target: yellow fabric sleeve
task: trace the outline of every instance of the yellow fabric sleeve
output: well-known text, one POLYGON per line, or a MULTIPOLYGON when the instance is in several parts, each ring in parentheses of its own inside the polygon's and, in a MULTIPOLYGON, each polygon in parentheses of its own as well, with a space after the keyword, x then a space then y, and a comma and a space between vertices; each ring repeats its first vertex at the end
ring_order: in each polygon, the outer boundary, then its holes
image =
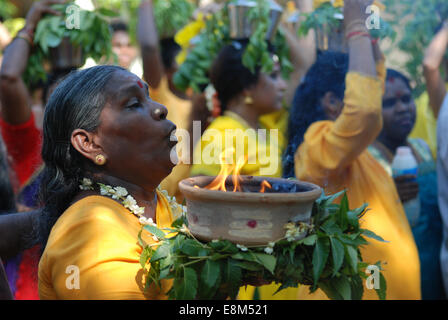
MULTIPOLYGON (((137 236, 141 228, 137 218, 120 204, 108 198, 97 196, 90 196, 77 202, 64 212, 53 228, 46 248, 39 264, 39 294, 41 299, 121 299, 167 299, 164 294, 172 282, 163 282, 162 291, 152 286, 146 291, 144 289, 145 277, 139 261, 142 248, 138 245, 137 236), (77 280, 69 276, 76 276, 73 268, 79 269, 79 288, 74 287, 77 280)), ((161 199, 158 204, 156 217, 157 223, 160 227, 168 227, 172 220, 171 213, 166 199, 161 199)), ((155 243, 150 234, 144 231, 143 238, 148 243, 155 243)), ((159 199, 164 196, 159 194, 159 199)))
POLYGON ((306 142, 301 145, 296 153, 296 163, 300 163, 297 159, 301 148, 306 150, 301 150, 300 154, 305 154, 309 155, 302 161, 301 166, 296 166, 296 177, 302 176, 305 171, 309 176, 321 178, 339 174, 343 170, 369 146, 376 138, 382 128, 381 98, 382 98, 381 80, 356 73, 348 73, 346 79, 345 105, 341 114, 331 127, 327 125, 332 121, 320 121, 313 124, 308 128, 304 138, 306 142))

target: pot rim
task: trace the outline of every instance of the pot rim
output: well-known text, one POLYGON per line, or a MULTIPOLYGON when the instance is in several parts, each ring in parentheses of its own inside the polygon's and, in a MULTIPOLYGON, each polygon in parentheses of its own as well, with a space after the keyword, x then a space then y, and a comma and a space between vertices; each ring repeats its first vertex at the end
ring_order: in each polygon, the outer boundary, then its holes
POLYGON ((195 182, 198 178, 209 180, 209 184, 216 176, 196 176, 185 179, 179 182, 179 189, 184 195, 186 199, 195 199, 212 200, 232 202, 264 202, 268 201, 270 203, 294 203, 315 200, 322 194, 322 188, 315 184, 298 180, 288 180, 281 178, 276 178, 257 176, 240 175, 241 178, 248 178, 252 180, 260 180, 258 181, 266 180, 269 182, 284 182, 285 180, 299 185, 311 188, 309 191, 290 193, 268 193, 246 192, 226 192, 201 188, 194 188, 195 182))

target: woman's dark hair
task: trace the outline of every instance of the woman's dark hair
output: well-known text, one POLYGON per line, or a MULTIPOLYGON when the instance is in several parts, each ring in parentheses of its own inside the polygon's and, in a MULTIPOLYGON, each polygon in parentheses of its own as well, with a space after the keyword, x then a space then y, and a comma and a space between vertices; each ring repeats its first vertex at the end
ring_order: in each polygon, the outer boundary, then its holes
MULTIPOLYGON (((230 44, 222 48, 212 65, 210 73, 210 80, 218 95, 218 98, 221 104, 221 110, 224 111, 229 101, 241 93, 246 89, 256 84, 259 78, 260 68, 256 68, 255 73, 253 73, 242 64, 242 57, 248 42, 247 40, 240 40, 238 41, 234 41, 230 44)), ((272 53, 273 51, 272 45, 269 48, 272 53)))
POLYGON ((345 88, 345 78, 348 71, 348 55, 343 53, 327 51, 319 53, 315 63, 309 70, 302 82, 297 88, 290 112, 289 129, 289 140, 283 159, 283 177, 294 177, 294 156, 297 149, 303 141, 305 133, 310 125, 314 122, 327 119, 325 113, 320 103, 321 98, 328 92, 332 92, 339 99, 343 100, 345 88))
POLYGON ((10 178, 11 178, 11 172, 8 165, 7 151, 2 138, 0 134, 0 214, 11 212, 16 212, 15 196, 14 193, 10 178))
POLYGON ((386 80, 386 81, 391 79, 393 78, 397 78, 402 80, 410 91, 412 92, 413 90, 411 86, 409 78, 408 78, 402 73, 396 70, 392 69, 387 69, 386 80))
POLYGON ((165 69, 168 70, 172 68, 176 57, 177 55, 181 50, 181 48, 179 44, 177 44, 173 38, 165 38, 160 40, 160 47, 162 59, 162 62, 165 69))
POLYGON ((111 28, 113 33, 120 31, 127 32, 128 32, 128 25, 124 22, 120 20, 115 20, 110 23, 110 28, 111 28))
POLYGON ((114 73, 126 69, 116 66, 97 66, 85 70, 73 72, 60 83, 51 96, 46 107, 44 116, 43 133, 42 158, 45 163, 45 167, 42 173, 40 189, 40 196, 43 206, 40 222, 40 238, 44 248, 52 227, 61 214, 66 210, 73 198, 79 192, 79 184, 83 177, 89 177, 89 172, 93 172, 91 163, 77 151, 71 144, 71 135, 74 130, 79 128, 93 133, 98 127, 100 114, 106 102, 105 88, 114 73))

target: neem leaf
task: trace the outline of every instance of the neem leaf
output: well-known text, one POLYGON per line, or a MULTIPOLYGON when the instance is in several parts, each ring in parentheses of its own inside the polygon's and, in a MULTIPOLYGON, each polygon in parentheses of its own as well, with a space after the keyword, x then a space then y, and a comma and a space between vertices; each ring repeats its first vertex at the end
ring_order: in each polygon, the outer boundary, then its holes
POLYGON ((383 274, 383 273, 380 272, 380 287, 379 289, 375 289, 380 300, 385 300, 386 298, 386 294, 387 286, 385 278, 383 274))
POLYGON ((318 235, 314 234, 303 239, 299 240, 299 243, 303 243, 304 245, 311 246, 315 244, 317 240, 317 236, 318 235))
POLYGON ((345 247, 346 251, 346 256, 349 263, 353 270, 356 272, 358 268, 358 255, 357 251, 353 246, 349 245, 345 247))
POLYGON ((348 224, 348 220, 347 213, 349 210, 349 206, 347 194, 345 192, 341 200, 340 205, 339 211, 337 217, 339 227, 344 231, 347 229, 348 224))
POLYGON ((46 46, 53 48, 58 46, 61 42, 62 40, 59 36, 52 32, 50 32, 46 35, 45 40, 46 46))
POLYGON ((268 254, 258 253, 254 253, 254 254, 259 262, 268 270, 273 274, 274 274, 274 272, 276 264, 276 258, 273 256, 268 254))
POLYGON ((383 239, 383 238, 377 235, 373 232, 369 230, 365 229, 360 229, 361 233, 367 237, 374 239, 381 242, 385 242, 387 243, 390 242, 383 239))
POLYGON ((146 230, 157 237, 158 238, 163 240, 165 239, 165 235, 158 227, 151 225, 145 225, 144 228, 146 230))
POLYGON ((229 259, 223 264, 225 264, 224 269, 224 283, 226 283, 228 287, 227 289, 228 291, 229 296, 231 299, 235 299, 238 293, 239 289, 240 285, 241 287, 242 272, 241 268, 237 265, 233 259, 229 259))
POLYGON ((315 249, 314 249, 312 261, 313 267, 313 274, 314 282, 317 283, 321 275, 326 263, 329 254, 330 248, 330 246, 328 238, 324 237, 325 238, 320 238, 317 240, 315 249))
POLYGON ((336 289, 344 300, 351 300, 352 296, 352 290, 350 286, 350 282, 346 276, 342 275, 342 276, 332 279, 332 282, 336 289))
POLYGON ((211 295, 206 293, 211 293, 212 290, 215 286, 219 276, 220 272, 220 263, 216 261, 210 260, 206 260, 203 267, 201 271, 199 282, 200 283, 201 295, 206 296, 211 295))
POLYGON ((189 267, 183 267, 183 276, 179 278, 176 278, 174 282, 175 294, 177 300, 191 300, 195 298, 197 293, 198 281, 197 276, 195 270, 189 267))
POLYGON ((331 243, 331 247, 333 262, 333 276, 338 272, 342 265, 344 258, 344 245, 337 239, 333 237, 330 238, 331 243))
POLYGON ((351 284, 352 300, 361 300, 363 295, 364 288, 363 286, 363 282, 360 276, 353 276, 352 279, 351 284))
POLYGON ((150 260, 151 263, 158 261, 158 260, 166 258, 170 253, 170 246, 167 244, 161 244, 163 245, 159 246, 152 256, 150 260))
POLYGON ((198 256, 199 251, 203 248, 202 247, 199 243, 194 240, 190 239, 188 239, 184 241, 180 249, 182 252, 190 256, 198 256))

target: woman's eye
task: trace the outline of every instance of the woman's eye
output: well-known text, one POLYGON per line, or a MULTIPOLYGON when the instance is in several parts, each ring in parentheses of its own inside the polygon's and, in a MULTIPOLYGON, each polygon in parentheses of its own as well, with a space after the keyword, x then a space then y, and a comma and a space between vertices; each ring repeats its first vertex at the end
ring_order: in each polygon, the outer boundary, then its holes
POLYGON ((127 109, 131 109, 140 108, 143 106, 140 102, 136 102, 132 103, 126 106, 127 109))

